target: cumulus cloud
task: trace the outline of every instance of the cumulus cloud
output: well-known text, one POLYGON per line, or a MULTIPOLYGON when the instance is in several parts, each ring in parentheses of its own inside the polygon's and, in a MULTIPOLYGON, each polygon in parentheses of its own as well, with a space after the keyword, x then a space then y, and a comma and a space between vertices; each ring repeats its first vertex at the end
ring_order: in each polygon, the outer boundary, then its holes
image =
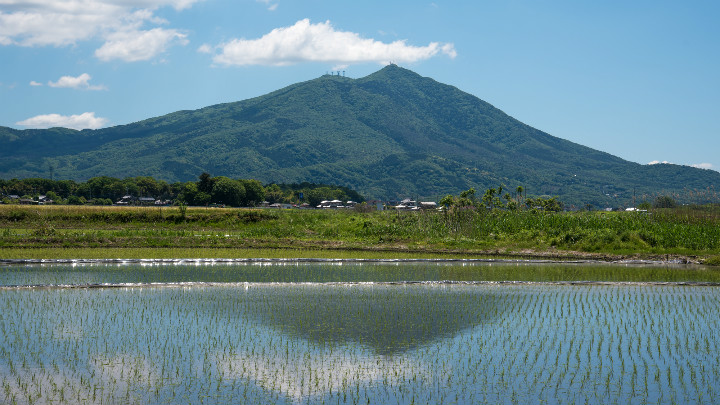
POLYGON ((200 53, 206 53, 208 54, 212 53, 212 47, 208 44, 203 44, 196 50, 200 53))
POLYGON ((307 19, 302 19, 292 26, 275 29, 258 39, 234 39, 219 46, 220 52, 212 58, 216 64, 227 66, 262 65, 288 65, 303 62, 328 62, 338 64, 347 64, 367 62, 387 63, 391 62, 413 62, 430 58, 442 54, 453 58, 457 55, 453 44, 433 42, 425 46, 412 46, 401 40, 390 43, 384 43, 373 39, 363 38, 357 33, 337 30, 328 22, 313 24, 307 19))
POLYGON ((107 90, 106 86, 98 85, 90 85, 91 75, 84 73, 76 77, 70 76, 63 76, 55 82, 50 81, 48 84, 50 87, 59 88, 71 88, 75 89, 96 90, 107 90))
MULTIPOLYGON (((178 10, 186 9, 199 0, 66 0, 62 1, 52 0, 0 0, 3 9, 0 13, 0 45, 37 46, 62 46, 73 45, 80 41, 95 39, 107 40, 106 47, 117 49, 118 35, 125 35, 125 42, 138 41, 152 35, 156 40, 160 34, 142 29, 145 24, 164 24, 168 22, 155 16, 154 11, 161 7, 170 6, 178 10)), ((166 37, 176 38, 182 34, 175 30, 163 30, 166 37)), ((161 53, 166 48, 157 46, 153 49, 161 53)), ((131 58, 131 60, 145 60, 142 58, 131 58)))
POLYGON ((97 129, 106 126, 108 122, 107 118, 95 117, 95 112, 87 112, 77 115, 64 116, 59 114, 52 114, 40 115, 15 123, 18 125, 30 128, 37 128, 42 129, 54 127, 62 127, 80 130, 83 129, 97 129))
POLYGON ((34 86, 34 87, 38 86, 42 86, 43 84, 39 82, 33 81, 29 82, 30 86, 34 86))
POLYGON ((188 43, 186 35, 172 29, 155 28, 147 31, 139 31, 117 32, 109 35, 105 44, 95 51, 95 56, 102 61, 108 61, 116 59, 129 62, 148 60, 165 51, 173 43, 177 42, 183 45, 188 43))
POLYGON ((672 164, 672 163, 668 161, 664 161, 654 160, 650 162, 649 161, 648 165, 663 164, 672 164))

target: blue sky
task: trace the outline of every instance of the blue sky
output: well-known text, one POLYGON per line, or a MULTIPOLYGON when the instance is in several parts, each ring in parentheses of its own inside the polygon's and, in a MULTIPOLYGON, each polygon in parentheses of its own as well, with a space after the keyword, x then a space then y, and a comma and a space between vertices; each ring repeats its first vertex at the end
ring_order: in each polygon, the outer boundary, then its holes
POLYGON ((345 70, 346 76, 358 78, 376 71, 389 61, 477 96, 523 122, 558 137, 598 149, 637 163, 667 162, 720 170, 720 2, 708 1, 481 1, 437 1, 203 0, 0 0, 0 125, 23 129, 56 126, 95 128, 124 124, 176 111, 254 97, 299 81, 309 80, 333 70, 345 70))

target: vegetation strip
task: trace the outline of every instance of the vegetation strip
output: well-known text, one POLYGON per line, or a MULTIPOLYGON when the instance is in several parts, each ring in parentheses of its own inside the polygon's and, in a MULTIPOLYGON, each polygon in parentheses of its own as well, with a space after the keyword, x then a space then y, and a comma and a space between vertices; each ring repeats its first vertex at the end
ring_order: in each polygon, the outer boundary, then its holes
POLYGON ((454 204, 444 211, 402 212, 361 212, 350 210, 199 209, 157 208, 17 206, 0 206, 0 259, 160 258, 209 258, 298 257, 390 259, 397 258, 505 258, 567 260, 619 260, 681 261, 720 264, 720 205, 655 209, 651 212, 547 212, 540 210, 512 210, 465 207, 454 204))
POLYGON ((533 259, 455 259, 451 258, 441 259, 375 259, 353 258, 249 258, 227 259, 223 258, 211 259, 199 258, 197 259, 0 259, 0 265, 5 264, 213 264, 262 263, 286 264, 297 263, 512 263, 535 264, 550 264, 554 263, 573 264, 591 263, 640 264, 688 264, 683 260, 662 261, 644 260, 620 260, 612 261, 588 260, 555 260, 533 259))
POLYGON ((720 287, 720 282, 692 281, 669 282, 665 281, 596 281, 592 280, 540 281, 511 280, 499 281, 491 281, 485 280, 473 281, 441 280, 439 281, 396 281, 374 282, 172 282, 150 283, 114 283, 65 284, 29 285, 16 285, 0 286, 0 290, 42 290, 65 289, 104 289, 127 288, 151 288, 206 287, 253 287, 270 286, 275 287, 284 286, 344 286, 399 285, 403 286, 412 285, 533 285, 541 286, 546 285, 599 286, 659 286, 720 287))

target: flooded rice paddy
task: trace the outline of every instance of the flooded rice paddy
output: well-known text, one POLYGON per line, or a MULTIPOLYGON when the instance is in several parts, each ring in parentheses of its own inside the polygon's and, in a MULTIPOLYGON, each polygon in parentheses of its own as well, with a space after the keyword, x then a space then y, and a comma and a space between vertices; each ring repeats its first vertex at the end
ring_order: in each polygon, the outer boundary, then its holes
POLYGON ((312 263, 308 262, 226 263, 149 262, 124 264, 5 264, 0 266, 0 403, 14 404, 320 404, 460 404, 499 403, 592 404, 719 403, 720 397, 720 275, 717 270, 691 266, 468 262, 452 263, 312 263))

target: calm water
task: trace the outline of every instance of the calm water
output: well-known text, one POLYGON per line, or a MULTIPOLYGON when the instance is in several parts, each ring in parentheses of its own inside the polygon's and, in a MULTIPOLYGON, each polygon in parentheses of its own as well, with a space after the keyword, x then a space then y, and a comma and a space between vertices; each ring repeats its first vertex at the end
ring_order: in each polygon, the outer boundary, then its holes
POLYGON ((717 271, 696 267, 508 264, 300 264, 276 265, 119 265, 0 266, 0 286, 43 286, 0 288, 0 403, 172 404, 425 403, 536 403, 559 404, 590 403, 720 403, 720 316, 720 290, 714 285, 687 285, 683 282, 718 282, 717 271), (614 282, 600 285, 544 283, 569 280, 614 282), (520 285, 492 281, 532 281, 520 285), (108 288, 82 288, 108 282, 108 288), (446 283, 441 281, 480 282, 476 283, 446 283))
POLYGON ((484 262, 373 262, 361 263, 340 261, 328 263, 318 262, 269 261, 262 263, 205 262, 201 264, 185 261, 150 261, 142 263, 114 264, 92 263, 48 264, 0 264, 0 286, 118 284, 185 283, 308 283, 447 281, 470 282, 494 282, 517 281, 540 282, 590 281, 611 282, 663 282, 720 283, 720 270, 710 267, 686 265, 595 264, 581 263, 484 262))

